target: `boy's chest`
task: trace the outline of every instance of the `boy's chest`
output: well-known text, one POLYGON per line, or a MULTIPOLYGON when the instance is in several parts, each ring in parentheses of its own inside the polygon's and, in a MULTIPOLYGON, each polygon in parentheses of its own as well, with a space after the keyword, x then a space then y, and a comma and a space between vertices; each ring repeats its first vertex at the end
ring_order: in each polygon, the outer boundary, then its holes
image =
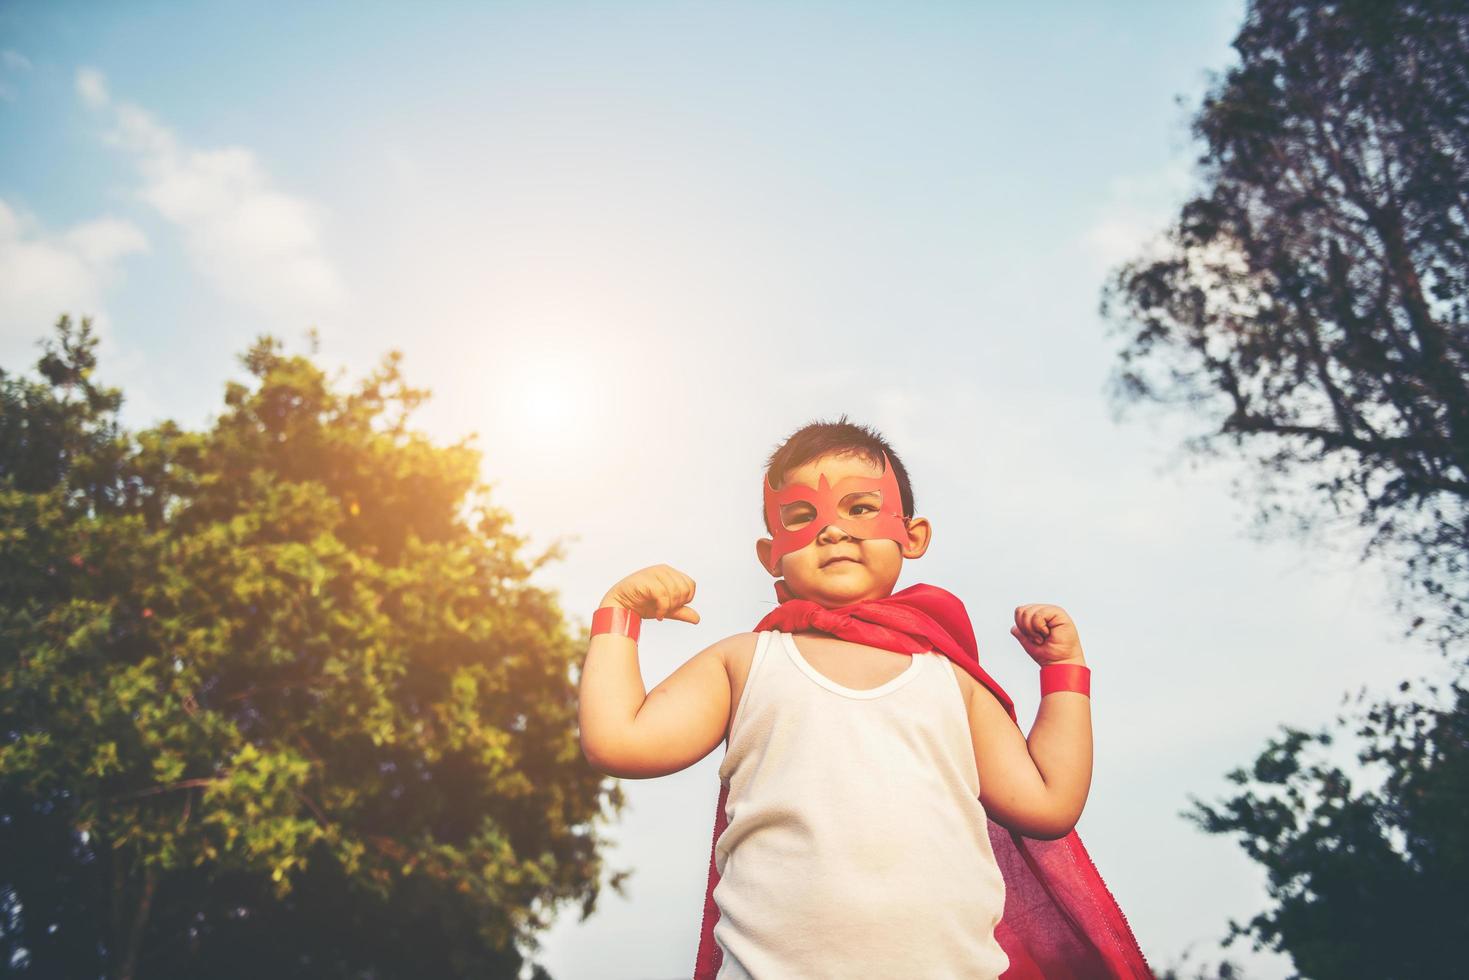
MULTIPOLYGON (((792 634, 792 638, 800 654, 811 667, 836 684, 855 690, 866 690, 881 686, 909 668, 912 659, 910 655, 843 640, 823 634, 792 634)), ((726 746, 733 719, 748 680, 756 646, 753 642, 726 660, 731 692, 730 717, 726 727, 726 746)), ((967 706, 975 681, 963 668, 951 661, 947 664, 953 671, 960 684, 967 706)), ((773 646, 766 655, 784 655, 784 651, 773 646)))

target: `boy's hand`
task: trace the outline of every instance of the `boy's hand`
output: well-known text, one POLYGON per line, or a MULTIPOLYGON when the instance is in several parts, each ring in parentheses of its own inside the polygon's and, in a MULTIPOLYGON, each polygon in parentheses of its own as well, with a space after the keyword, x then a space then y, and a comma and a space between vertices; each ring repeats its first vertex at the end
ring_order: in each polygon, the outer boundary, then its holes
POLYGON ((1015 608, 1015 625, 1010 631, 1030 656, 1041 666, 1059 663, 1073 663, 1084 664, 1084 657, 1075 625, 1065 610, 1058 606, 1046 604, 1027 604, 1015 608))
POLYGON ((657 564, 630 574, 611 588, 601 603, 603 607, 614 605, 636 612, 640 617, 661 620, 667 618, 697 624, 700 618, 697 612, 686 604, 694 597, 696 585, 690 577, 666 564, 657 564))

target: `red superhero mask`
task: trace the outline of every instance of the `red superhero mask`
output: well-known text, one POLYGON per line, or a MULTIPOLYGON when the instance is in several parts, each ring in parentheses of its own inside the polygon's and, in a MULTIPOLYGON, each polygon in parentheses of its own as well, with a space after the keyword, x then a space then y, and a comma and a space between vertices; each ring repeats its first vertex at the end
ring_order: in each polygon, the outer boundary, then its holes
POLYGON ((828 526, 835 525, 853 537, 865 540, 890 538, 902 547, 907 545, 907 527, 902 512, 901 495, 892 465, 884 452, 882 477, 848 476, 832 487, 822 473, 816 488, 797 483, 788 483, 779 490, 771 488, 768 478, 762 480, 766 518, 773 540, 769 570, 777 574, 782 556, 806 547, 828 526))

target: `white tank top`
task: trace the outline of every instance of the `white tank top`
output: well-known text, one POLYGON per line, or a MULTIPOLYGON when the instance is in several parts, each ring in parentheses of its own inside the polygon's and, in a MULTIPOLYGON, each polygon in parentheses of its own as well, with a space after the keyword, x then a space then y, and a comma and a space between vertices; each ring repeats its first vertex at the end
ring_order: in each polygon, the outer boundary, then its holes
POLYGON ((853 690, 828 679, 803 658, 790 633, 761 632, 719 772, 728 786, 725 829, 714 846, 719 881, 712 895, 721 913, 713 931, 721 959, 718 977, 769 980, 867 977, 996 978, 1010 963, 993 934, 1004 907, 1005 884, 991 846, 962 690, 946 656, 932 651, 914 655, 906 670, 875 689, 853 690))

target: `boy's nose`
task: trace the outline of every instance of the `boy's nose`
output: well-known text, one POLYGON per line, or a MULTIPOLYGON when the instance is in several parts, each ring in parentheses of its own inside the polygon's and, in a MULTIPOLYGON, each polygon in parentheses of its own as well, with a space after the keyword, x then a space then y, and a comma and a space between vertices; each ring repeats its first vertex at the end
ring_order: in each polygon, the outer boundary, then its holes
POLYGON ((833 540, 838 540, 838 537, 851 539, 851 535, 846 532, 835 524, 829 524, 818 534, 817 539, 823 542, 833 540))

